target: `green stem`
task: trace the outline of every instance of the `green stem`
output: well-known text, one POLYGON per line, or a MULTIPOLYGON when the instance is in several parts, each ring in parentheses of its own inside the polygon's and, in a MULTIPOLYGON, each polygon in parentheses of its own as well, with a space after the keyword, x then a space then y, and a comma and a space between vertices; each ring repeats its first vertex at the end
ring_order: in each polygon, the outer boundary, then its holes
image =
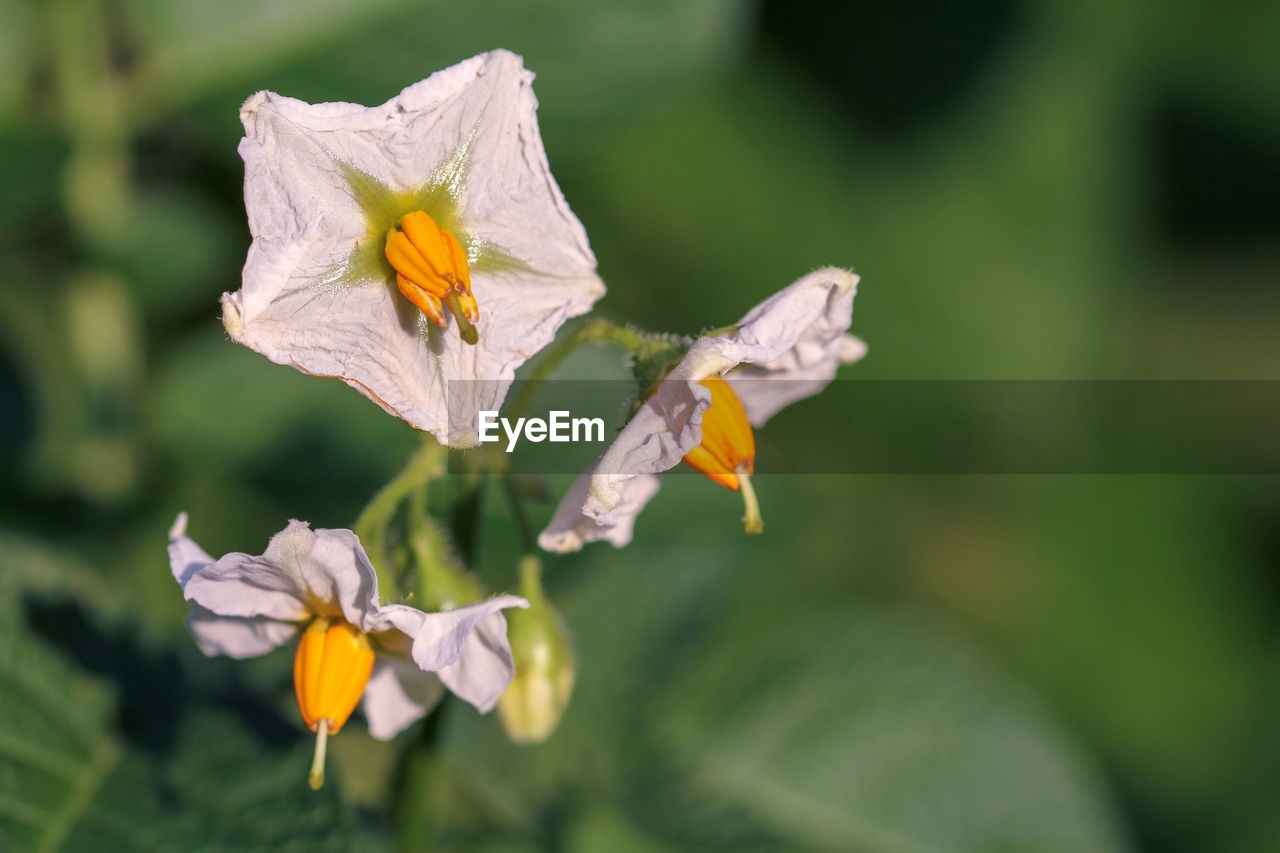
POLYGON ((410 458, 403 469, 371 499, 355 522, 354 529, 377 573, 381 593, 384 600, 393 600, 399 595, 398 584, 387 544, 387 531, 402 500, 442 473, 445 456, 445 449, 433 441, 428 440, 410 458))
POLYGON ((433 611, 452 609, 483 598, 485 594, 484 586, 460 564, 443 528, 430 516, 427 506, 427 489, 422 487, 409 495, 408 518, 408 543, 416 568, 415 593, 415 605, 424 610, 433 611))
POLYGON ((577 328, 574 332, 547 348, 526 379, 522 382, 520 390, 509 410, 511 417, 522 417, 529 409, 543 386, 552 374, 576 349, 587 343, 613 343, 635 356, 641 353, 652 344, 653 337, 631 326, 622 326, 605 319, 594 319, 577 328))
POLYGON ((523 550, 525 554, 537 554, 537 548, 536 539, 514 482, 512 474, 501 475, 505 493, 515 521, 523 550))
POLYGON ((419 853, 430 848, 431 822, 432 810, 430 800, 435 782, 442 769, 436 750, 444 715, 450 703, 447 696, 428 716, 419 735, 409 746, 403 754, 400 767, 398 788, 400 793, 396 807, 397 850, 403 853, 419 853))
POLYGON ((545 601, 545 594, 542 584, 542 564, 540 559, 535 553, 530 553, 521 558, 518 565, 518 571, 521 595, 530 601, 531 608, 539 608, 545 601))
POLYGON ((454 500, 451 521, 452 535, 464 565, 475 565, 479 546, 479 532, 485 487, 489 478, 482 466, 477 465, 478 458, 460 454, 454 457, 463 470, 455 479, 457 490, 454 500))

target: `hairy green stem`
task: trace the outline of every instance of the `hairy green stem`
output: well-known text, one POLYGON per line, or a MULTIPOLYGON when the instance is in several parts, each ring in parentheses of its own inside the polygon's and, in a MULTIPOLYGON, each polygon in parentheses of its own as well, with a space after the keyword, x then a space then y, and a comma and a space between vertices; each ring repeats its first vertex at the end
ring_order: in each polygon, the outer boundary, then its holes
POLYGON ((547 348, 523 384, 509 410, 512 417, 521 417, 527 412, 543 386, 557 368, 577 349, 587 343, 613 343, 634 356, 638 356, 653 343, 654 337, 631 326, 622 326, 607 319, 594 319, 578 327, 574 332, 547 348))
POLYGON ((436 442, 428 440, 410 458, 404 468, 371 499, 355 522, 354 529, 377 573, 381 593, 385 600, 394 600, 400 593, 387 541, 387 533, 399 505, 408 495, 424 487, 429 481, 442 473, 446 450, 436 442))
POLYGON ((470 603, 484 597, 485 589, 476 577, 468 572, 458 560, 445 531, 430 515, 427 508, 427 489, 421 488, 409 495, 407 537, 416 570, 415 589, 415 605, 427 611, 447 610, 470 603))
POLYGON ((479 534, 484 495, 488 480, 488 475, 483 465, 479 463, 480 455, 472 456, 454 456, 464 471, 454 477, 456 486, 451 517, 451 529, 455 543, 464 565, 475 565, 479 549, 479 534))
POLYGON ((524 554, 537 554, 537 549, 536 539, 526 513, 520 496, 515 487, 513 475, 507 474, 501 477, 505 493, 515 521, 524 554))

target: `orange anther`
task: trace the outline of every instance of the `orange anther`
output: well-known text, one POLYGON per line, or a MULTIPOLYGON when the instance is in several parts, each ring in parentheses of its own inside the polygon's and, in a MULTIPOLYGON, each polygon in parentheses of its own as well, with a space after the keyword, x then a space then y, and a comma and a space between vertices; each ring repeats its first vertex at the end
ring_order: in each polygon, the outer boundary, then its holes
POLYGON ((748 474, 753 472, 755 456, 754 434, 741 403, 727 381, 719 377, 709 377, 700 383, 711 392, 711 405, 703 414, 701 444, 684 457, 684 462, 719 484, 733 490, 738 490, 740 468, 748 474))
POLYGON ((440 229, 434 218, 422 211, 415 211, 403 217, 386 235, 385 256, 396 272, 397 285, 401 293, 425 315, 429 321, 442 328, 446 327, 445 306, 453 313, 461 335, 466 342, 475 343, 478 338, 474 325, 479 319, 478 305, 472 293, 466 252, 453 233, 440 229))
POLYGON ((320 720, 327 721, 328 734, 336 734, 346 722, 360 699, 370 676, 374 660, 374 653, 366 635, 349 624, 318 618, 302 633, 296 653, 294 668, 295 690, 303 721, 314 733, 320 720))

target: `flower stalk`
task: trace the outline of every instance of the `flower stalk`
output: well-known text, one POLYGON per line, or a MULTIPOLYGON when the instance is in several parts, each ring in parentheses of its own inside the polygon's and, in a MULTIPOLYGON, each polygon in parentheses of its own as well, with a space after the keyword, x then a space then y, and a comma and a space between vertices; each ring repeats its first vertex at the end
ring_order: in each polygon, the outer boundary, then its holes
POLYGON ((385 596, 399 590, 399 580, 393 572, 394 565, 387 542, 387 533, 399 505, 407 496, 425 488, 428 483, 442 474, 446 453, 444 448, 432 440, 427 440, 409 459, 404 468, 382 487, 361 512, 353 527, 377 573, 379 586, 385 596))

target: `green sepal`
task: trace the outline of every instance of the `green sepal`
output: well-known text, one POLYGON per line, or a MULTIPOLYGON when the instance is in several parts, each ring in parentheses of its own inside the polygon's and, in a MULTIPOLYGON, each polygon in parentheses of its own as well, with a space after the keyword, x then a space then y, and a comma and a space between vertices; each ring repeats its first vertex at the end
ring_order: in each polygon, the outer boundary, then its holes
POLYGON ((470 166, 471 140, 469 135, 440 164, 420 187, 408 192, 398 192, 372 175, 351 164, 333 158, 334 165, 342 175, 353 199, 361 209, 366 222, 366 234, 347 257, 327 270, 316 283, 321 285, 344 288, 364 286, 381 282, 395 289, 395 271, 385 256, 386 236, 405 215, 419 210, 427 213, 442 230, 451 232, 466 251, 470 272, 490 273, 516 271, 529 271, 529 267, 503 249, 469 230, 460 215, 460 200, 470 166))

